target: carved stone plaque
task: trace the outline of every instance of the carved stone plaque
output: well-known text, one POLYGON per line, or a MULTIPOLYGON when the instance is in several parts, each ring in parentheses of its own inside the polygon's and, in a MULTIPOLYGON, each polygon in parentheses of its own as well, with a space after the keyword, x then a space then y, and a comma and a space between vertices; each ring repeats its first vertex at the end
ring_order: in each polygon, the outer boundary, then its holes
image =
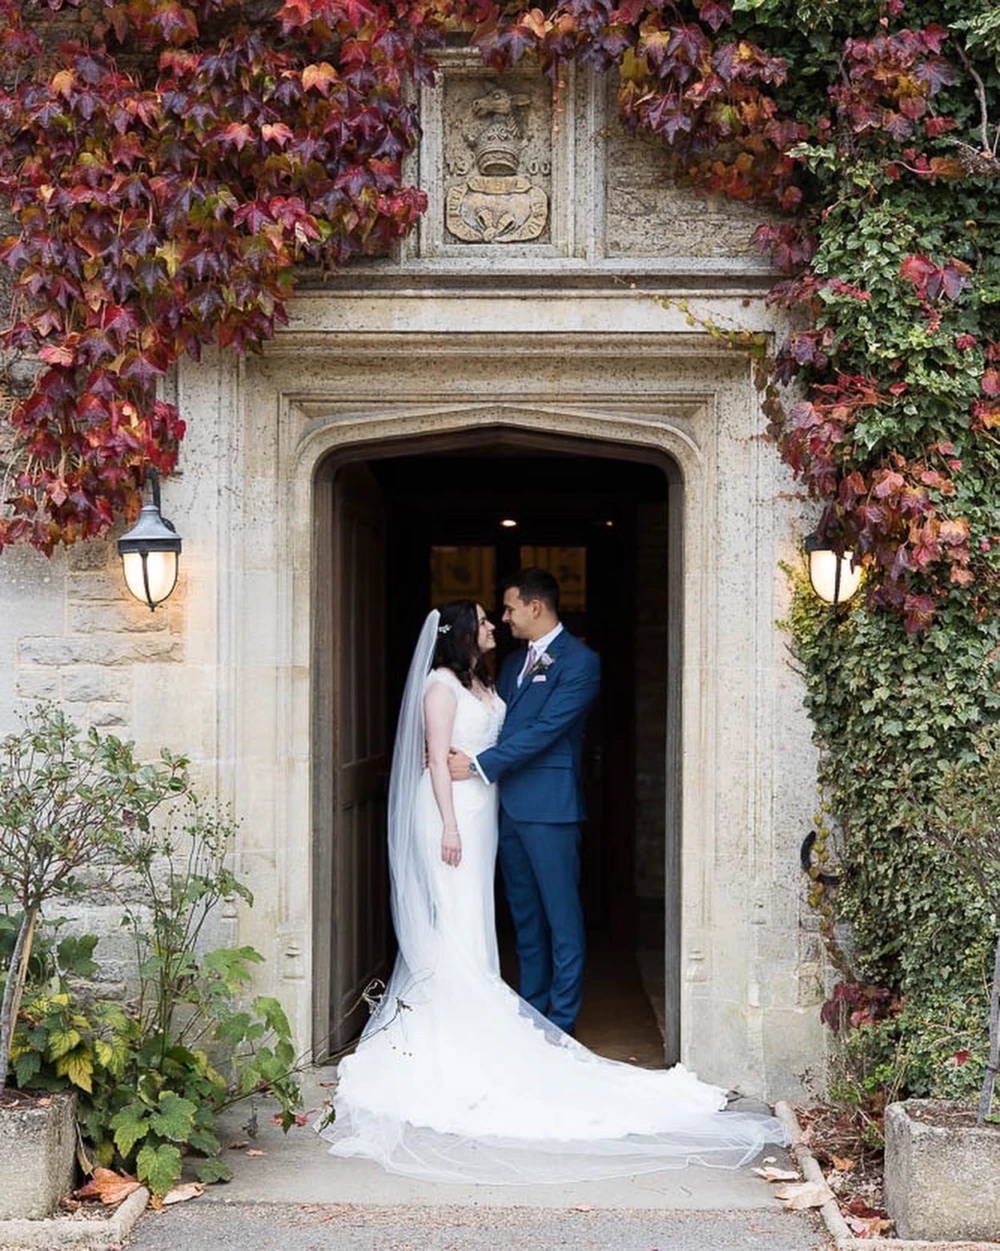
POLYGON ((467 78, 453 81, 446 103, 445 138, 445 163, 448 179, 445 201, 445 225, 448 235, 463 242, 488 245, 542 240, 548 230, 551 175, 551 144, 549 115, 536 84, 530 94, 490 80, 467 78))

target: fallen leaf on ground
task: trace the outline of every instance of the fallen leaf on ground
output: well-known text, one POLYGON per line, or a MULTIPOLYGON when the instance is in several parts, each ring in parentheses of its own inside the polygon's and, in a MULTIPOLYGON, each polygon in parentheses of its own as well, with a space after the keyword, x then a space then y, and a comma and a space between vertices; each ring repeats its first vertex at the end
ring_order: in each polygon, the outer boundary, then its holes
POLYGON ((844 1205, 847 1212, 857 1217, 865 1219, 875 1217, 879 1217, 883 1214, 879 1209, 872 1206, 860 1196, 857 1196, 844 1205))
POLYGON ((832 1192, 825 1182, 801 1182, 793 1184, 788 1184, 777 1187, 774 1192, 777 1198, 783 1201, 789 1209, 798 1210, 813 1207, 819 1207, 834 1197, 832 1192))
POLYGON ((754 1168, 752 1171, 769 1182, 784 1182, 799 1181, 801 1177, 800 1173, 795 1170, 789 1170, 772 1167, 765 1168, 754 1168))
POLYGON ((250 1148, 245 1152, 246 1156, 251 1157, 260 1157, 265 1155, 264 1151, 260 1149, 250 1148))
POLYGON ((322 1080, 317 1082, 317 1085, 321 1087, 331 1087, 336 1085, 336 1079, 331 1080, 322 1080))
POLYGON ((830 1159, 833 1166, 836 1170, 843 1172, 852 1171, 855 1167, 855 1161, 852 1159, 835 1155, 831 1155, 830 1159))
POLYGON ((249 1142, 248 1138, 243 1140, 237 1140, 231 1141, 228 1145, 228 1149, 233 1150, 243 1150, 249 1146, 249 1142))
POLYGON ((875 1237, 892 1230, 892 1221, 878 1217, 862 1218, 846 1216, 846 1223, 853 1232, 861 1237, 875 1237))
POLYGON ((95 1198, 99 1199, 103 1205, 110 1207, 117 1206, 130 1194, 139 1188, 139 1181, 127 1175, 122 1175, 104 1167, 97 1167, 89 1181, 81 1188, 74 1192, 74 1197, 82 1199, 95 1198))
POLYGON ((187 1201, 202 1195, 205 1190, 205 1184, 198 1182, 191 1182, 178 1185, 170 1189, 162 1198, 162 1203, 166 1206, 187 1201))

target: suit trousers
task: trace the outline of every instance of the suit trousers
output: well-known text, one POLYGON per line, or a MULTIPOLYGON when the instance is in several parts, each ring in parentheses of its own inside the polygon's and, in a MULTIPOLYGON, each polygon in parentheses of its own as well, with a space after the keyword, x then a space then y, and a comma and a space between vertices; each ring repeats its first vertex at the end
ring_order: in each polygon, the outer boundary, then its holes
POLYGON ((518 821, 500 807, 498 852, 506 895, 515 927, 521 997, 563 1030, 572 1033, 582 1000, 585 942, 583 915, 579 891, 580 865, 580 826, 575 823, 548 824, 518 821))

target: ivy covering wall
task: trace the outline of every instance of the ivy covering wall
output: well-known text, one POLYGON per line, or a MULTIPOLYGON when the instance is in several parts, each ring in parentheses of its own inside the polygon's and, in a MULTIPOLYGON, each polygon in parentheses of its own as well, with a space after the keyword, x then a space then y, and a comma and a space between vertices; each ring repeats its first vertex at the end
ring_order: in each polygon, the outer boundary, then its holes
POLYGON ((356 255, 383 253, 425 210, 424 193, 404 182, 403 159, 419 139, 413 85, 434 78, 434 48, 463 34, 498 70, 531 56, 555 83, 566 60, 617 74, 622 125, 666 144, 678 179, 762 207, 754 242, 777 270, 771 300, 790 311, 795 328, 772 362, 764 404, 774 444, 818 507, 822 534, 866 563, 865 598, 846 615, 829 616, 798 596, 790 622, 823 757, 824 822, 837 831, 845 871, 836 906, 853 924, 853 976, 884 988, 868 1014, 885 1040, 906 1021, 920 1023, 921 1061, 910 1066, 913 1083, 932 1089, 964 1080, 957 1034, 976 1043, 975 1013, 989 922, 957 872, 922 838, 920 812, 945 766, 974 751, 978 732, 996 714, 997 573, 1000 566, 1000 290, 997 133, 1000 9, 981 0, 574 0, 535 8, 478 0, 0 0, 0 188, 16 224, 0 253, 17 286, 5 351, 32 362, 0 433, 5 463, 0 545, 27 541, 42 550, 106 533, 120 515, 134 513, 147 464, 169 473, 185 428, 180 413, 156 397, 157 382, 181 358, 214 343, 238 352, 258 348, 285 319, 297 265, 344 266, 356 255))

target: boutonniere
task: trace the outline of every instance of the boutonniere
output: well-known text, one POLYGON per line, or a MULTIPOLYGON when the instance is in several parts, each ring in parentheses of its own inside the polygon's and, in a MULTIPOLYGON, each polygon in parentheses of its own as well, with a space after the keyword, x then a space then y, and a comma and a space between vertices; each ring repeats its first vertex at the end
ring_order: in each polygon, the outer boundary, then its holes
POLYGON ((555 658, 546 653, 542 653, 535 662, 528 672, 528 676, 533 677, 539 674, 544 674, 555 662, 555 658))

